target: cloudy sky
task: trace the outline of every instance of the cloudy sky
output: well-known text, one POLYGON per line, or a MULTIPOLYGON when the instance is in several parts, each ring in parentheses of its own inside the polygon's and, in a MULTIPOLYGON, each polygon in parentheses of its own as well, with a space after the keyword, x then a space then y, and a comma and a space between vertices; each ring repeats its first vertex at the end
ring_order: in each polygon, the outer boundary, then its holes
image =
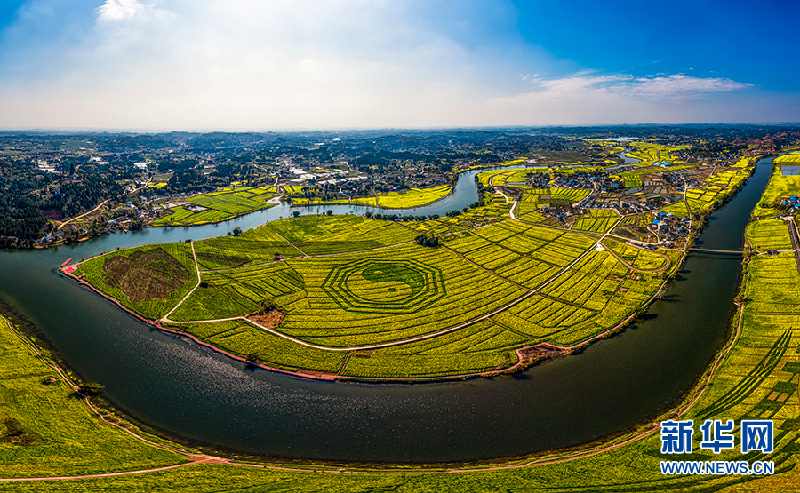
POLYGON ((800 37, 796 33, 800 1, 687 0, 662 2, 566 0, 513 1, 497 0, 386 0, 1 0, 0 5, 0 129, 247 130, 581 124, 663 122, 800 122, 800 37))

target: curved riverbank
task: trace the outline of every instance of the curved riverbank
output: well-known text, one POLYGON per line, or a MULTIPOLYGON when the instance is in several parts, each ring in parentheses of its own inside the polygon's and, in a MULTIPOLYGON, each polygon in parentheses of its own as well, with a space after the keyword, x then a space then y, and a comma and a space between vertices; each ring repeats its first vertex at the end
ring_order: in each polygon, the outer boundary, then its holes
MULTIPOLYGON (((651 306, 644 317, 618 336, 602 340, 571 358, 555 358, 512 376, 414 386, 388 384, 380 386, 340 382, 312 381, 255 369, 139 322, 78 285, 51 273, 67 257, 89 257, 115 248, 220 235, 221 228, 213 227, 152 229, 131 234, 104 236, 82 244, 48 251, 0 253, 0 294, 32 319, 72 367, 87 380, 105 385, 106 397, 138 421, 199 442, 259 455, 360 462, 466 462, 501 457, 517 457, 552 449, 562 449, 622 432, 646 421, 684 394, 706 369, 725 339, 739 267, 738 259, 689 254, 679 276, 651 306), (18 282, 20 271, 25 273, 25 283, 18 282)), ((711 215, 708 227, 698 239, 698 246, 710 249, 738 249, 741 244, 741 231, 769 175, 764 163, 736 198, 711 215)))
MULTIPOLYGON (((624 319, 608 329, 569 346, 561 346, 545 342, 516 348, 515 353, 517 360, 507 367, 464 373, 437 375, 421 377, 360 377, 303 368, 288 369, 272 366, 248 359, 244 355, 233 353, 201 339, 190 333, 172 328, 165 327, 161 322, 168 322, 174 326, 182 324, 168 319, 169 314, 160 320, 147 319, 124 305, 117 299, 105 293, 83 279, 82 275, 76 274, 77 266, 90 259, 85 259, 78 263, 60 267, 61 274, 72 278, 81 285, 108 300, 117 307, 140 321, 166 333, 189 339, 201 346, 256 368, 283 373, 297 377, 331 381, 347 381, 373 383, 426 383, 483 377, 488 378, 511 374, 528 368, 553 357, 579 353, 594 343, 612 336, 622 331, 635 320, 637 316, 659 297, 671 280, 672 276, 664 280, 659 287, 639 308, 624 319)), ((488 320, 491 316, 503 311, 533 295, 550 282, 562 274, 603 241, 602 237, 580 257, 532 291, 493 312, 456 326, 404 340, 390 342, 368 346, 338 348, 315 345, 289 336, 279 331, 263 326, 248 316, 234 317, 223 321, 243 320, 275 335, 305 346, 331 351, 348 352, 348 359, 353 351, 373 349, 407 344, 443 335, 484 320, 488 320)), ((659 272, 669 267, 671 262, 668 257, 664 256, 668 263, 659 272)))

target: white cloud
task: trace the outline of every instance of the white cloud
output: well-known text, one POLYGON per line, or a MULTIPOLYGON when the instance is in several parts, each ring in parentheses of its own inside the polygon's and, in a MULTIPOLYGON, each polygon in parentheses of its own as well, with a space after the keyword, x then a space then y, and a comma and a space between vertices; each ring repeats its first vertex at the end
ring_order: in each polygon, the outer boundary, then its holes
POLYGON ((681 74, 665 76, 661 75, 653 77, 636 77, 621 74, 611 75, 592 75, 586 71, 571 76, 555 79, 533 81, 540 87, 539 91, 521 94, 516 98, 549 99, 568 97, 580 97, 592 94, 608 94, 612 93, 637 98, 666 98, 678 96, 698 96, 705 93, 724 92, 746 89, 754 87, 750 84, 741 83, 723 78, 706 78, 687 76, 681 74))
POLYGON ((724 78, 703 78, 679 74, 649 78, 637 78, 630 82, 624 89, 629 89, 636 94, 644 96, 665 97, 680 95, 693 95, 697 96, 706 93, 735 91, 752 88, 753 84, 742 83, 724 78))
POLYGON ((486 105, 489 110, 505 112, 511 122, 520 124, 524 122, 545 124, 665 122, 718 121, 727 111, 720 113, 720 107, 716 98, 718 94, 751 89, 753 85, 734 81, 724 78, 703 78, 679 74, 648 77, 636 77, 625 74, 598 75, 585 71, 568 76, 552 79, 533 79, 533 90, 515 95, 490 99, 486 105))
POLYGON ((143 12, 144 6, 137 0, 106 0, 106 2, 96 10, 98 15, 98 20, 118 20, 129 19, 143 12))
MULTIPOLYGON (((0 111, 0 125, 7 125, 16 118, 47 124, 47 110, 54 115, 70 114, 68 108, 74 106, 73 125, 176 128, 287 128, 446 125, 463 121, 477 104, 499 88, 506 91, 518 82, 511 66, 529 68, 550 62, 542 50, 511 46, 508 41, 495 39, 493 33, 513 31, 514 17, 503 13, 503 3, 460 2, 438 1, 375 2, 370 0, 333 0, 310 3, 290 0, 109 0, 94 12, 96 22, 70 45, 55 47, 48 60, 16 67, 21 83, 0 98, 0 108, 14 101, 31 101, 31 111, 16 116, 0 111)), ((24 43, 20 40, 18 59, 34 60, 41 52, 24 54, 24 43)))
MULTIPOLYGON (((677 118, 676 108, 703 105, 709 95, 734 92, 750 86, 726 79, 667 75, 648 77, 581 72, 570 62, 559 61, 517 36, 513 8, 502 2, 431 0, 380 2, 369 0, 324 0, 313 3, 291 0, 108 0, 100 8, 88 7, 86 19, 63 31, 61 37, 47 44, 47 37, 30 33, 47 33, 40 16, 29 15, 3 34, 0 50, 0 127, 74 127, 144 129, 266 129, 394 126, 399 127, 657 121, 677 118)), ((41 5, 46 0, 28 0, 28 5, 41 5)), ((46 27, 59 25, 54 14, 46 27)))

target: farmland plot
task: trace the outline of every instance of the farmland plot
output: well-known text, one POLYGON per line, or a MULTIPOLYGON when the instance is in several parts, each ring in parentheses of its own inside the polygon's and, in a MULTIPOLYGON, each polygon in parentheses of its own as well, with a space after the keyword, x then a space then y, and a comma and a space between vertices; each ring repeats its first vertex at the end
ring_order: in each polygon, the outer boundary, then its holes
POLYGON ((352 251, 373 249, 389 245, 412 241, 417 234, 393 222, 389 221, 367 219, 361 216, 349 215, 332 216, 306 215, 295 218, 279 220, 269 223, 269 227, 308 255, 340 253, 352 251))
POLYGON ((305 298, 286 307, 286 317, 280 329, 285 333, 312 343, 327 346, 358 346, 403 339, 431 333, 469 321, 506 304, 524 294, 523 290, 504 280, 483 271, 445 249, 429 249, 413 245, 385 249, 379 257, 368 253, 353 255, 288 261, 303 277, 307 294, 305 298))
POLYGON ((746 229, 746 240, 757 250, 771 250, 792 249, 788 228, 792 227, 792 223, 777 219, 767 219, 754 222, 746 229))
MULTIPOLYGON (((635 272, 608 251, 595 251, 597 236, 546 227, 495 217, 493 223, 481 223, 491 205, 458 216, 421 222, 393 222, 350 215, 330 216, 310 215, 275 221, 241 234, 199 241, 194 244, 202 278, 196 279, 190 244, 147 247, 107 255, 83 264, 79 273, 138 313, 157 318, 169 314, 162 322, 190 333, 218 347, 277 368, 335 373, 352 378, 425 378, 502 370, 518 362, 515 348, 542 342, 569 345, 589 339, 621 322, 652 295, 660 283, 652 274, 635 272), (124 259, 110 261, 134 265, 126 257, 136 255, 144 266, 163 261, 174 275, 143 300, 130 282, 117 280, 117 285, 105 285, 104 258, 117 255, 124 259), (444 229, 438 248, 424 247, 413 241, 421 226, 444 229), (265 327, 254 322, 254 313, 268 321, 265 327)), ((660 269, 667 261, 661 256, 607 240, 613 250, 636 270, 660 269)), ((592 211, 587 220, 618 220, 614 211, 592 211)))
POLYGON ((529 338, 524 335, 489 322, 483 321, 442 336, 398 346, 377 349, 370 352, 354 353, 349 359, 342 375, 366 378, 379 378, 387 374, 387 369, 391 369, 391 374, 397 378, 414 378, 434 376, 464 374, 506 368, 517 362, 515 349, 526 344, 529 338))
POLYGON ((180 243, 176 244, 149 245, 126 250, 118 250, 89 260, 79 265, 76 274, 84 276, 85 280, 104 293, 118 300, 125 306, 147 318, 157 318, 166 314, 197 282, 194 262, 190 245, 180 243))

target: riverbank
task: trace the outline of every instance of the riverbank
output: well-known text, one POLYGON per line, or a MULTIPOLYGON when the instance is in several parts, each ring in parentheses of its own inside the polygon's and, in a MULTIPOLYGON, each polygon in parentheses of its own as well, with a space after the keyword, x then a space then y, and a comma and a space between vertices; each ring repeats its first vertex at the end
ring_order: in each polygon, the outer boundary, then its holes
MULTIPOLYGON (((53 268, 68 257, 79 258, 147 243, 176 242, 191 235, 195 240, 221 234, 215 227, 200 227, 189 233, 183 229, 144 230, 133 234, 108 236, 56 252, 5 252, 0 263, 0 286, 11 291, 15 306, 34 315, 34 321, 83 378, 106 386, 106 398, 141 422, 175 434, 250 453, 274 456, 359 461, 438 463, 526 455, 539 450, 568 447, 631 428, 674 400, 708 365, 728 324, 727 286, 733 286, 739 273, 738 261, 691 254, 678 277, 631 330, 599 342, 571 358, 556 358, 511 376, 415 386, 338 383, 296 378, 253 368, 158 331, 138 321, 72 281, 53 276, 53 268), (26 272, 26 283, 15 282, 20 272, 26 272)), ((768 175, 760 171, 736 199, 716 213, 699 240, 709 249, 738 249, 741 242, 739 212, 745 203, 756 202, 768 175)), ((246 218, 259 225, 263 217, 246 218)))
MULTIPOLYGON (((472 256, 468 260, 458 253, 461 248, 454 243, 441 251, 423 248, 409 247, 404 244, 397 245, 393 251, 399 248, 400 252, 387 256, 382 254, 388 251, 382 248, 381 262, 394 262, 390 265, 406 265, 409 255, 413 258, 419 257, 419 261, 413 260, 409 267, 401 267, 407 271, 413 273, 422 268, 426 272, 438 273, 436 277, 431 277, 426 288, 445 292, 445 286, 452 292, 453 281, 459 286, 457 275, 463 275, 461 271, 468 269, 476 275, 482 275, 489 281, 491 275, 505 283, 493 292, 483 292, 481 300, 497 298, 495 305, 487 305, 486 309, 462 314, 461 319, 453 319, 449 312, 444 314, 437 306, 432 306, 431 318, 446 316, 445 323, 432 324, 427 332, 398 332, 389 336, 380 335, 386 340, 365 339, 360 343, 343 344, 333 339, 334 344, 317 343, 302 338, 292 337, 285 327, 278 331, 272 328, 266 328, 246 319, 247 313, 210 313, 192 311, 180 307, 183 305, 193 307, 199 302, 201 307, 210 305, 205 299, 225 299, 231 296, 225 292, 216 293, 211 286, 219 286, 221 282, 239 279, 233 269, 225 269, 225 278, 218 278, 217 273, 210 271, 202 273, 204 277, 192 282, 193 289, 182 285, 180 295, 169 295, 170 302, 159 312, 138 312, 139 305, 128 306, 130 302, 120 303, 118 299, 113 300, 117 306, 137 312, 142 322, 149 323, 161 330, 166 330, 183 335, 197 341, 202 341, 202 345, 213 349, 221 354, 236 355, 237 360, 247 362, 253 366, 283 372, 291 375, 324 380, 358 381, 375 383, 398 382, 406 383, 457 380, 479 377, 492 377, 519 371, 556 354, 571 354, 582 351, 592 343, 609 337, 631 323, 637 314, 656 299, 678 267, 679 260, 673 266, 669 259, 664 259, 669 269, 669 275, 664 274, 640 273, 631 274, 630 267, 618 260, 599 246, 605 236, 599 239, 585 235, 577 235, 570 233, 560 233, 565 251, 571 251, 570 257, 564 257, 559 269, 543 263, 548 269, 545 276, 531 280, 525 278, 520 280, 525 286, 516 283, 513 276, 502 277, 498 274, 484 267, 485 262, 492 261, 492 257, 483 259, 472 256), (591 289, 598 289, 596 285, 600 283, 616 283, 611 287, 619 287, 621 293, 611 296, 607 294, 603 304, 614 310, 609 317, 597 310, 597 322, 580 333, 567 333, 561 340, 539 337, 517 338, 520 342, 510 342, 499 351, 499 358, 493 354, 488 355, 495 359, 488 364, 482 359, 476 359, 477 363, 465 362, 471 366, 462 365, 467 371, 460 371, 460 367, 424 368, 415 375, 398 374, 392 370, 396 365, 384 365, 380 359, 377 375, 373 369, 370 373, 343 372, 351 358, 364 358, 364 351, 371 351, 367 356, 374 361, 376 356, 373 351, 421 344, 426 340, 448 337, 457 330, 467 331, 460 336, 453 334, 456 339, 467 337, 480 337, 484 340, 491 339, 493 333, 506 330, 507 324, 500 318, 514 315, 515 311, 528 305, 552 298, 551 290, 556 286, 566 286, 587 281, 591 289), (281 343, 282 362, 270 359, 271 352, 264 356, 256 352, 259 347, 250 335, 247 346, 237 345, 227 340, 223 341, 225 346, 221 347, 211 339, 202 336, 209 333, 206 328, 215 323, 230 322, 235 320, 241 321, 236 332, 248 329, 263 337, 264 332, 272 335, 267 342, 271 341, 273 345, 281 343), (345 358, 332 371, 325 368, 292 364, 295 360, 303 362, 303 352, 310 352, 315 354, 319 353, 325 362, 332 357, 345 358), (454 275, 455 281, 448 276, 442 277, 442 270, 447 268, 445 264, 451 265, 455 262, 461 262, 462 266, 454 275), (299 353, 296 358, 287 360, 286 351, 299 353), (602 265, 603 275, 593 273, 597 264, 602 265), (624 293, 629 290, 635 291, 635 297, 627 299, 624 293), (489 329, 493 332, 485 334, 482 332, 473 334, 477 330, 484 331, 489 329), (187 330, 183 330, 177 323, 186 323, 187 330), (573 279, 573 272, 581 273, 580 278, 573 279), (503 356, 502 352, 513 355, 513 360, 509 357, 503 356), (169 310, 169 318, 164 315, 164 310, 169 310), (586 280, 588 275, 593 275, 591 282, 586 280), (580 238, 580 248, 574 245, 580 238), (621 306, 620 298, 627 302, 621 306), (610 261, 613 265, 613 269, 607 265, 610 261), (625 278, 620 277, 624 271, 625 278), (495 320, 499 325, 494 327, 495 320), (531 340, 535 343, 525 343, 531 340), (599 324, 608 324, 603 327, 599 324), (176 315, 170 315, 177 311, 176 315)), ((287 241, 284 235, 291 234, 303 239, 303 250, 315 249, 325 251, 329 248, 325 243, 308 243, 310 233, 332 229, 338 232, 345 226, 345 230, 364 227, 371 231, 377 225, 381 231, 395 228, 398 234, 408 235, 396 223, 344 216, 312 216, 309 220, 285 219, 276 226, 281 232, 280 238, 287 241)), ((76 266, 69 266, 61 271, 87 284, 101 283, 91 288, 109 298, 127 295, 118 289, 107 292, 106 281, 100 282, 98 274, 110 260, 89 259, 78 264, 78 272, 75 272, 76 266), (80 278, 85 272, 91 282, 80 278)), ((262 272, 258 278, 268 278, 275 269, 299 269, 306 276, 312 276, 322 268, 318 263, 334 261, 337 266, 339 261, 327 254, 317 257, 313 272, 304 270, 302 261, 313 257, 307 256, 298 260, 286 260, 290 267, 285 267, 283 262, 274 262, 260 266, 242 268, 246 276, 251 276, 254 271, 262 272)), ((507 231, 507 235, 514 232, 524 235, 520 238, 529 238, 522 233, 530 229, 531 233, 530 241, 535 241, 539 236, 552 234, 545 228, 535 227, 531 228, 520 223, 507 220, 499 231, 507 231)), ((181 261, 189 271, 199 271, 196 254, 192 253, 188 258, 181 261)), ((352 248, 336 254, 348 260, 355 254, 362 256, 359 252, 351 252, 352 248)), ((246 239, 251 236, 260 238, 265 233, 258 230, 245 232, 242 238, 246 239)), ((115 256, 123 255, 115 265, 126 262, 124 255, 129 255, 123 251, 110 253, 115 256)), ((207 244, 192 242, 192 252, 197 247, 207 252, 207 244)), ((133 255, 137 258, 149 258, 150 254, 145 255, 144 251, 136 250, 133 255)), ((231 327, 220 328, 210 331, 211 336, 217 333, 231 331, 231 327)), ((349 300, 349 287, 344 287, 343 292, 346 296, 342 299, 349 300)), ((235 287, 237 292, 246 289, 252 291, 255 287, 235 287)), ((374 249, 363 252, 372 255, 365 260, 370 261, 374 255, 374 249)), ((230 256, 234 250, 233 245, 229 245, 226 255, 230 256)), ((401 239, 392 233, 390 244, 401 239)), ((514 255, 521 260, 526 259, 508 250, 508 255, 514 255)), ((370 305, 366 305, 355 311, 364 312, 370 305)), ((380 326, 374 330, 384 332, 388 329, 380 326)), ((304 295, 316 299, 322 294, 304 295)), ((641 251, 640 256, 653 255, 645 251, 641 251)), ((526 260, 527 264, 538 265, 533 260, 526 260)), ((395 319, 395 324, 402 322, 401 317, 395 319)), ((361 237, 360 228, 354 237, 361 237)), ((226 244, 238 241, 230 238, 226 244)), ((338 297, 343 295, 337 291, 333 294, 338 297)), ((142 264, 136 272, 147 267, 142 264)), ((145 296, 137 290, 136 296, 145 296)), ((460 355, 462 360, 470 355, 460 355)), ((313 289, 305 284, 305 290, 313 289)), ((413 356, 405 359, 415 361, 413 356)), ((308 316, 317 316, 315 311, 308 316)), ((271 230, 266 225, 262 229, 271 230)), ((349 315, 343 312, 340 317, 349 315)), ((251 245, 252 241, 248 240, 247 245, 251 245)), ((495 248, 501 243, 494 243, 495 248)), ((308 277, 312 282, 315 277, 308 277)), ((336 246, 342 242, 337 240, 336 246)), ((114 274, 125 276, 130 274, 114 274)), ((363 362, 355 361, 363 366, 363 362)), ((126 278, 121 276, 118 281, 126 278)))
MULTIPOLYGON (((368 466, 354 467, 341 464, 302 466, 252 463, 211 465, 196 464, 173 470, 141 475, 82 479, 82 484, 108 490, 157 491, 177 485, 195 491, 212 491, 223 485, 235 484, 239 487, 263 488, 278 482, 294 491, 350 491, 354 488, 390 487, 397 491, 413 491, 434 488, 438 491, 459 491, 479 489, 515 488, 556 491, 612 491, 636 481, 638 490, 680 491, 704 491, 710 488, 723 491, 728 487, 741 487, 745 482, 749 490, 784 490, 796 480, 796 460, 790 450, 797 432, 782 435, 771 458, 776 464, 776 473, 773 477, 743 476, 665 476, 660 473, 659 461, 665 458, 656 452, 660 449, 657 422, 662 419, 722 419, 738 417, 737 407, 708 412, 727 394, 709 390, 722 385, 723 389, 737 389, 741 382, 729 377, 736 375, 751 381, 752 368, 761 368, 757 360, 743 366, 734 360, 737 351, 747 351, 750 344, 742 344, 750 328, 740 315, 730 323, 734 328, 729 344, 722 348, 711 367, 679 406, 632 431, 602 444, 565 451, 547 453, 503 462, 468 465, 463 469, 438 466, 399 466, 386 470, 386 466, 368 466)), ((43 491, 68 482, 49 482, 24 484, 19 491, 43 491)), ((756 286, 745 281, 740 291, 752 293, 756 286)), ((736 405, 745 409, 753 404, 741 400, 736 405)), ((705 460, 703 455, 695 453, 692 460, 705 460)), ((782 406, 796 406, 794 397, 782 406)), ((775 363, 772 371, 779 371, 784 367, 775 363)), ((743 314, 748 310, 743 305, 736 313, 743 314)), ((756 395, 758 387, 749 390, 756 395)), ((765 384, 769 387, 770 379, 765 378, 765 384)), ((739 454, 731 451, 734 460, 739 454)))
POLYGON ((81 285, 99 295, 138 320, 160 331, 191 340, 198 345, 209 349, 234 360, 246 363, 255 368, 282 373, 296 377, 330 381, 351 381, 373 383, 424 383, 475 378, 489 378, 516 373, 554 357, 580 353, 592 344, 620 333, 638 317, 651 304, 660 297, 685 258, 685 253, 675 265, 668 265, 670 274, 661 284, 655 293, 633 313, 611 328, 569 346, 562 346, 545 342, 534 345, 523 346, 513 350, 518 360, 508 367, 485 371, 415 378, 405 377, 396 378, 390 377, 373 378, 355 377, 307 369, 291 370, 268 365, 261 362, 246 358, 244 354, 236 354, 203 340, 191 333, 164 326, 160 321, 146 318, 124 305, 117 299, 96 288, 76 273, 78 266, 92 259, 86 259, 78 263, 60 267, 61 272, 81 285))
MULTIPOLYGON (((733 328, 709 368, 678 405, 640 425, 637 429, 602 444, 566 451, 537 454, 526 458, 471 466, 484 471, 463 471, 459 474, 447 467, 400 466, 388 473, 350 467, 300 466, 276 466, 272 471, 256 464, 248 467, 195 465, 160 473, 124 477, 85 479, 82 486, 105 490, 154 491, 177 487, 194 491, 216 491, 224 484, 255 489, 273 488, 277 483, 293 491, 351 491, 355 489, 391 488, 398 491, 434 489, 438 491, 459 491, 503 488, 560 491, 613 491, 636 484, 636 490, 686 491, 733 488, 770 491, 785 490, 797 481, 795 448, 797 431, 792 416, 798 405, 797 396, 776 390, 787 390, 780 382, 796 380, 795 358, 790 348, 796 346, 796 339, 785 339, 787 315, 775 316, 773 328, 751 324, 764 316, 761 304, 772 299, 780 303, 785 289, 766 291, 772 298, 762 298, 764 281, 774 282, 759 273, 774 271, 782 276, 792 270, 782 266, 770 270, 769 263, 793 260, 792 256, 764 256, 753 258, 763 265, 749 264, 745 267, 750 276, 737 292, 743 292, 748 300, 733 313, 745 314, 728 325, 733 328), (695 424, 704 419, 734 419, 765 410, 775 414, 777 449, 764 459, 776 462, 776 474, 772 476, 667 476, 660 474, 659 461, 677 456, 661 456, 656 423, 663 417, 695 418, 695 424)), ((54 488, 69 488, 69 481, 23 485, 21 491, 50 491, 54 488)), ((696 453, 689 460, 717 460, 719 455, 696 453)), ((787 286, 796 285, 799 280, 792 277, 785 280, 787 286)), ((734 461, 743 457, 736 451, 730 451, 734 461)), ((749 461, 760 457, 744 456, 749 461)), ((626 339, 637 330, 617 340, 626 339)))

